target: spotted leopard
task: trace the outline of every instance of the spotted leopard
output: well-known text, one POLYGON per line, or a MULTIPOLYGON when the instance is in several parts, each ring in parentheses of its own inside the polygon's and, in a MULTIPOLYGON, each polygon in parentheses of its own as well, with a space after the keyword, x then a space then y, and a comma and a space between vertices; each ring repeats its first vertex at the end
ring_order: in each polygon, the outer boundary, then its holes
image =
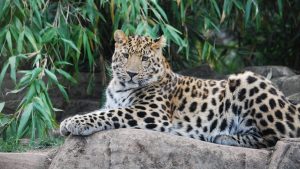
POLYGON ((127 37, 122 31, 118 30, 114 33, 115 49, 112 59, 113 78, 106 91, 107 100, 104 108, 84 115, 78 115, 65 119, 60 126, 61 135, 89 135, 98 131, 121 128, 148 129, 202 140, 219 144, 255 148, 262 148, 272 146, 281 138, 288 137, 300 137, 300 105, 291 103, 268 79, 248 71, 243 73, 232 75, 226 80, 207 80, 179 75, 173 72, 163 55, 162 50, 167 42, 163 36, 155 40, 145 36, 139 36, 127 37))

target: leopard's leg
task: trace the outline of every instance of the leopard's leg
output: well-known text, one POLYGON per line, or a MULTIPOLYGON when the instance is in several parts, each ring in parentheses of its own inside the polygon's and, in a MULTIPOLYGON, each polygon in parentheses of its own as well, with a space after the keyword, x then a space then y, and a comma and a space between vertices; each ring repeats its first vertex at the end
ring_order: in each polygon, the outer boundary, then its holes
POLYGON ((162 111, 157 108, 154 109, 148 106, 142 105, 137 105, 124 108, 120 108, 108 110, 102 110, 96 111, 83 115, 77 115, 64 120, 60 126, 60 130, 61 134, 66 136, 70 134, 75 135, 89 135, 98 131, 111 129, 122 128, 137 128, 154 130, 164 132, 169 132, 171 125, 168 114, 166 112, 162 111))
POLYGON ((248 133, 239 133, 232 135, 218 135, 215 137, 213 142, 219 144, 234 146, 244 147, 253 148, 263 148, 267 147, 267 145, 261 134, 254 132, 250 132, 248 133))

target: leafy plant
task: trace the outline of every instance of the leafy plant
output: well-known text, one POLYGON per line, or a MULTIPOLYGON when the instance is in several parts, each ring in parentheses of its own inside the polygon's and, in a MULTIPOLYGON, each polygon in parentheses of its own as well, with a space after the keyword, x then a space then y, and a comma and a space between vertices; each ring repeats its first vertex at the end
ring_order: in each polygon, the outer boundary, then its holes
MULTIPOLYGON (((55 119, 55 112, 60 111, 54 108, 48 93, 50 88, 56 87, 68 102, 69 99, 64 85, 70 85, 67 83, 62 83, 62 77, 72 84, 76 83, 75 77, 78 72, 88 70, 91 74, 90 78, 91 84, 94 78, 93 74, 96 68, 96 59, 104 60, 102 50, 109 46, 106 42, 111 42, 111 35, 115 29, 121 28, 128 33, 142 34, 146 32, 152 36, 156 36, 159 30, 163 31, 170 40, 183 47, 186 45, 180 37, 180 32, 168 24, 165 12, 156 1, 95 1, 91 0, 81 1, 73 1, 69 0, 53 1, 36 0, 32 1, 10 0, 0 2, 0 23, 2 26, 0 30, 0 56, 4 61, 0 76, 0 88, 6 72, 10 71, 10 77, 16 84, 15 90, 9 92, 9 94, 14 94, 24 92, 26 93, 14 114, 10 115, 1 114, 1 128, 3 139, 15 138, 17 142, 21 138, 26 137, 30 137, 33 144, 37 140, 49 137, 49 132, 57 127, 55 119)), ((99 66, 105 71, 105 62, 101 62, 99 66)), ((102 78, 105 80, 105 73, 102 78)))

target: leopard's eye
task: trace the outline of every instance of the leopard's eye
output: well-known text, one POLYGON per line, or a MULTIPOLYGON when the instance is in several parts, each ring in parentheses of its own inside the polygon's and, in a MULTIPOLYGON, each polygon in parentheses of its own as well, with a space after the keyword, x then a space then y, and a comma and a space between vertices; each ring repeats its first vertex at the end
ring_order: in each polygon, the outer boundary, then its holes
POLYGON ((143 56, 142 59, 142 61, 146 61, 150 58, 147 56, 143 56))
POLYGON ((123 56, 126 58, 130 57, 129 56, 129 54, 127 53, 123 53, 123 56))

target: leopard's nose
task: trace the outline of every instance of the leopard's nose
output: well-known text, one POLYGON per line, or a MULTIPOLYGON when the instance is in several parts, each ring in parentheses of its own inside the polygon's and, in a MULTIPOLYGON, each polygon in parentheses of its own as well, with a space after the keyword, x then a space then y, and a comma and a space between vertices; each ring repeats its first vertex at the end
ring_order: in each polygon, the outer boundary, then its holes
POLYGON ((138 74, 138 73, 131 72, 127 71, 127 74, 132 78, 138 74))

